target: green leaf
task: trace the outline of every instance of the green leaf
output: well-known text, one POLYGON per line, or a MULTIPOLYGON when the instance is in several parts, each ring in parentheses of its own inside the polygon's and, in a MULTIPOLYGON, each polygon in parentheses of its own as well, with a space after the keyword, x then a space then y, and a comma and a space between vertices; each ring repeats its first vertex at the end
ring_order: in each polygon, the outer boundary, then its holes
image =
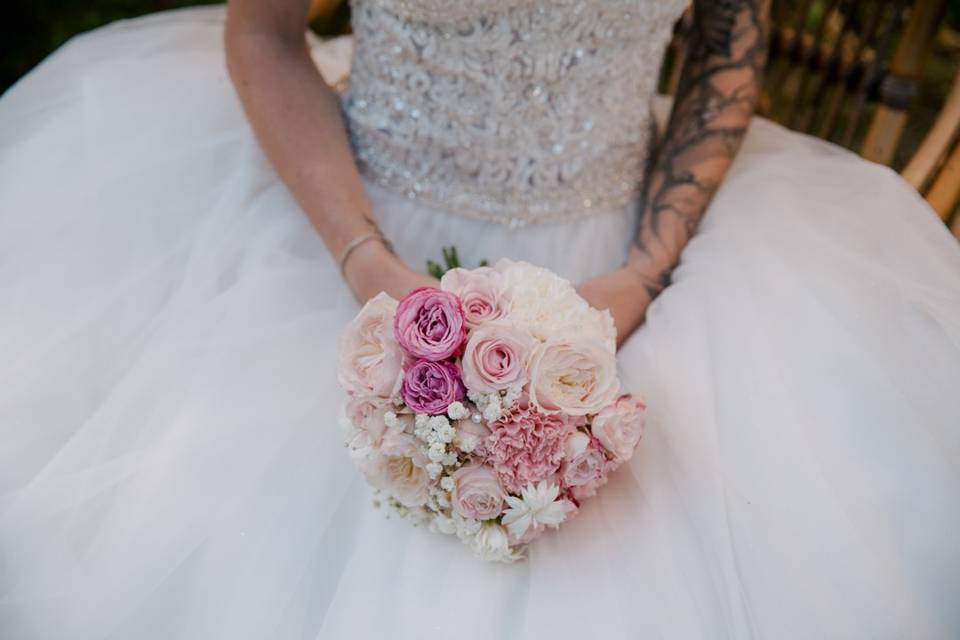
POLYGON ((427 270, 428 274, 435 278, 440 279, 446 271, 439 264, 433 261, 428 259, 427 262, 427 270))
MULTIPOLYGON (((449 270, 462 267, 456 246, 450 246, 448 247, 442 247, 441 250, 444 266, 430 259, 426 261, 428 274, 439 279, 449 270)), ((480 261, 479 266, 489 266, 489 262, 485 259, 480 261)))

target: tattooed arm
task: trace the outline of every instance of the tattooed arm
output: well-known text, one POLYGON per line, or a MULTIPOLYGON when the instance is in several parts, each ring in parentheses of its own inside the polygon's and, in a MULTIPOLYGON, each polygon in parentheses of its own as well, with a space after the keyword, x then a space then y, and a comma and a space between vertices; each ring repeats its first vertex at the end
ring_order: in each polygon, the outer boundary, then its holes
POLYGON ((579 290, 596 306, 610 309, 614 316, 621 341, 641 323, 650 302, 666 287, 683 248, 692 236, 739 148, 757 101, 766 54, 769 0, 695 0, 693 27, 672 113, 664 139, 652 163, 642 197, 638 234, 624 268, 584 284, 579 290))

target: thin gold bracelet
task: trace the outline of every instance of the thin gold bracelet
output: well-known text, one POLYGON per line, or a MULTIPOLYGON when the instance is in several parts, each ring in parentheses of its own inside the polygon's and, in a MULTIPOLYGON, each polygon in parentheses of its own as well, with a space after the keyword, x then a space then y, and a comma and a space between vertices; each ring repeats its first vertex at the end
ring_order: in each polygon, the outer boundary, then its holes
POLYGON ((386 239, 379 230, 359 236, 350 242, 343 252, 339 260, 339 267, 342 278, 346 279, 345 269, 347 261, 353 252, 362 245, 371 240, 379 240, 389 252, 393 253, 393 247, 389 240, 386 239))

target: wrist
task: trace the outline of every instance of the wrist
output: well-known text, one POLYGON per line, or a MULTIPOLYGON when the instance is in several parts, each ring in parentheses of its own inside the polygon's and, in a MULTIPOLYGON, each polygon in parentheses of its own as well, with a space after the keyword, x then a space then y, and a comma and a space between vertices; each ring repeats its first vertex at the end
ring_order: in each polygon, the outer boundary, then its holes
POLYGON ((646 296, 653 300, 669 283, 672 267, 665 267, 661 264, 657 264, 651 256, 634 246, 630 250, 624 264, 621 268, 634 283, 636 287, 643 290, 646 296))
POLYGON ((347 284, 360 300, 365 301, 380 292, 374 290, 379 279, 392 268, 397 258, 387 247, 382 240, 377 239, 366 242, 355 249, 343 265, 343 276, 347 284))

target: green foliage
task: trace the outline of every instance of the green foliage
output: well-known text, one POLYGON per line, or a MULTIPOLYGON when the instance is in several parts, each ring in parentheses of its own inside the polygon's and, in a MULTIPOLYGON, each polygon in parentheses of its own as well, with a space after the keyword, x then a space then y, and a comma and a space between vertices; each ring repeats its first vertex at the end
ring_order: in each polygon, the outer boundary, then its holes
MULTIPOLYGON (((455 268, 459 268, 462 266, 455 246, 442 247, 442 251, 444 266, 432 260, 427 259, 427 273, 435 278, 439 279, 448 271, 455 268)), ((482 260, 478 266, 488 266, 488 260, 482 260)))

